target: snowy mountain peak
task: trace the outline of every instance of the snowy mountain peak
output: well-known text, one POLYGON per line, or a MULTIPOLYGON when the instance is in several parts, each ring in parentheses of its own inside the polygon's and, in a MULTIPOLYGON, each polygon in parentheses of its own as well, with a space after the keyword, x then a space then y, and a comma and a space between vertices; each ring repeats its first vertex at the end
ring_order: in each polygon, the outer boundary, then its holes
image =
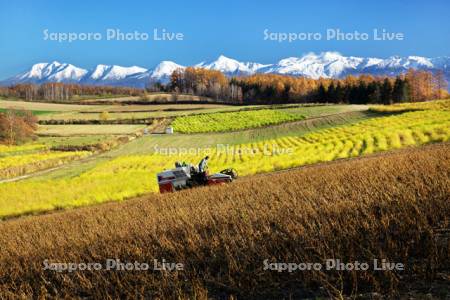
POLYGON ((82 77, 86 75, 87 70, 82 69, 70 64, 63 64, 56 61, 51 62, 53 63, 40 63, 33 65, 29 71, 20 74, 12 78, 12 80, 18 83, 24 83, 28 82, 33 83, 39 83, 40 81, 49 82, 78 82, 82 77))
POLYGON ((99 80, 108 81, 115 81, 123 79, 129 76, 134 75, 139 73, 143 73, 147 71, 147 69, 136 66, 128 67, 124 67, 116 65, 108 65, 98 64, 91 73, 88 80, 92 80, 95 81, 99 80))
POLYGON ((49 75, 47 80, 59 82, 63 82, 68 80, 76 82, 81 80, 88 72, 87 70, 79 68, 71 64, 60 64, 58 68, 58 71, 54 73, 49 75))
POLYGON ((336 52, 323 52, 317 57, 319 58, 326 61, 334 61, 342 59, 346 59, 340 53, 336 52))
MULTIPOLYGON (((283 74, 294 76, 302 76, 312 78, 341 78, 348 75, 370 74, 375 75, 386 75, 393 76, 405 72, 410 68, 433 71, 442 70, 449 81, 450 79, 450 57, 445 56, 433 58, 429 58, 418 56, 409 56, 405 57, 393 56, 386 58, 344 56, 337 52, 329 52, 316 53, 311 52, 299 57, 290 57, 282 59, 273 64, 263 64, 252 62, 243 62, 221 55, 214 61, 200 63, 194 66, 223 72, 226 76, 240 76, 258 73, 283 74)), ((177 69, 182 69, 186 67, 171 61, 162 61, 151 70, 137 66, 126 67, 115 65, 109 65, 99 64, 89 71, 70 64, 54 61, 50 63, 39 63, 34 65, 27 71, 1 82, 0 85, 9 85, 21 83, 34 83, 59 82, 101 85, 126 86, 142 88, 153 82, 158 81, 164 83, 168 82, 172 73, 177 69)))
POLYGON ((101 64, 100 64, 95 67, 90 76, 92 79, 96 80, 102 77, 106 72, 109 67, 109 66, 101 64))
POLYGON ((413 67, 417 67, 417 65, 423 65, 431 68, 433 65, 430 59, 428 58, 417 56, 408 56, 408 60, 411 65, 415 64, 414 65, 413 67))
POLYGON ((222 54, 218 57, 217 61, 230 61, 237 62, 236 60, 229 58, 222 54))
POLYGON ((252 62, 240 62, 237 60, 227 57, 221 54, 216 60, 209 63, 203 62, 195 66, 200 67, 212 70, 220 71, 229 76, 236 75, 247 75, 255 73, 258 69, 267 65, 264 65, 252 62))
POLYGON ((318 55, 314 53, 309 53, 301 57, 291 57, 281 60, 276 64, 264 69, 264 73, 273 73, 294 75, 303 76, 314 78, 326 77, 326 78, 339 76, 345 69, 353 69, 360 64, 363 59, 362 58, 346 57, 337 52, 325 52, 318 55))
POLYGON ((165 70, 170 69, 174 70, 180 68, 182 69, 185 68, 185 67, 176 63, 172 61, 161 61, 154 69, 154 71, 167 71, 165 70))
POLYGON ((138 73, 142 73, 147 71, 147 69, 136 66, 126 67, 124 67, 116 65, 112 65, 109 70, 110 71, 106 74, 106 78, 110 78, 119 79, 124 78, 130 75, 133 75, 138 73))
POLYGON ((172 61, 162 61, 157 65, 151 73, 151 78, 153 78, 162 82, 167 81, 170 77, 173 72, 178 69, 184 69, 185 67, 176 63, 172 61))

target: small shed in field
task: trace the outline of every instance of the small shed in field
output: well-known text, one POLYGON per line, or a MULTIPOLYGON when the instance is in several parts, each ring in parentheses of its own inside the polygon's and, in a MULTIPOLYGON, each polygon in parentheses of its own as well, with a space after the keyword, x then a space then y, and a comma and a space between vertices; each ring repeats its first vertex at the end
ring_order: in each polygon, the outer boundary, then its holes
POLYGON ((173 131, 173 127, 166 127, 165 132, 167 134, 173 134, 174 130, 173 131))

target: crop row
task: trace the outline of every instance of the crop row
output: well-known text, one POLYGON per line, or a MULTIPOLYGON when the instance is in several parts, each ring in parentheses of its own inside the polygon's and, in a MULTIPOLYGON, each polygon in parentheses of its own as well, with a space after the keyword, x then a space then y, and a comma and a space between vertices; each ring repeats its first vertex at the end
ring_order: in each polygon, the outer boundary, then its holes
POLYGON ((444 100, 440 100, 421 102, 400 103, 392 105, 374 105, 370 107, 370 111, 383 112, 404 112, 408 111, 429 110, 450 110, 450 102, 449 98, 444 100))
POLYGON ((196 133, 217 132, 221 132, 261 127, 299 120, 304 119, 304 115, 287 113, 280 110, 263 109, 261 110, 256 110, 232 112, 206 114, 186 116, 176 118, 172 123, 175 132, 186 133, 196 133))
POLYGON ((87 151, 73 151, 68 152, 56 151, 47 151, 49 152, 44 152, 10 156, 0 158, 0 179, 5 179, 19 176, 41 170, 49 168, 89 155, 91 153, 87 151))

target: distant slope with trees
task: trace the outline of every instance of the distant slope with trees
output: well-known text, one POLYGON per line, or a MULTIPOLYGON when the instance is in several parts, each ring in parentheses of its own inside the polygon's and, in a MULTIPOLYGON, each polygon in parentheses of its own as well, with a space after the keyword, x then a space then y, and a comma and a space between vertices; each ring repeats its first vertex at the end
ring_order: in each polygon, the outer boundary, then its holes
POLYGON ((21 84, 8 87, 0 87, 0 96, 21 98, 30 101, 42 100, 55 102, 76 100, 87 95, 97 97, 109 97, 138 96, 145 100, 149 94, 162 92, 171 93, 175 103, 178 95, 183 94, 204 97, 218 102, 243 105, 252 104, 305 103, 309 102, 322 103, 377 104, 388 104, 404 102, 417 102, 450 97, 446 87, 448 87, 443 71, 433 73, 429 71, 410 69, 404 74, 395 77, 364 75, 355 76, 351 75, 340 79, 323 78, 315 79, 302 77, 272 74, 258 74, 230 78, 220 71, 193 67, 188 67, 184 69, 178 69, 173 72, 167 85, 156 81, 146 89, 100 86, 89 86, 76 84, 48 83, 40 85, 32 84, 21 84))

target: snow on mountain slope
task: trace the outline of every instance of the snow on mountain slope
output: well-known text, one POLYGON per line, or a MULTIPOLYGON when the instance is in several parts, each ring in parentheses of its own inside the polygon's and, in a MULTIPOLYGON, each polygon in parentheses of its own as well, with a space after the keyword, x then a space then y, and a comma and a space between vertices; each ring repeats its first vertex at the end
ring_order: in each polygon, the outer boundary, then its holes
MULTIPOLYGON (((429 58, 417 56, 411 56, 405 57, 393 56, 385 59, 368 57, 368 58, 348 56, 344 56, 336 52, 325 52, 319 54, 309 53, 300 57, 291 57, 283 59, 274 64, 263 64, 252 62, 243 62, 221 55, 214 61, 198 63, 195 67, 201 67, 212 70, 218 70, 229 76, 251 75, 256 73, 281 74, 314 78, 339 78, 349 75, 369 74, 376 75, 396 75, 404 72, 410 68, 435 71, 443 70, 446 77, 450 82, 450 57, 444 57, 429 58)), ((33 83, 60 82, 101 85, 128 86, 142 88, 146 86, 151 82, 158 82, 167 83, 173 71, 177 69, 182 69, 186 67, 171 61, 162 61, 154 69, 148 69, 136 66, 128 67, 113 65, 98 65, 90 71, 68 64, 64 64, 55 61, 51 63, 41 63, 33 65, 30 70, 17 75, 4 81, 0 81, 0 85, 10 85, 20 83, 33 83)))
POLYGON ((198 64, 195 66, 211 70, 215 70, 220 71, 225 74, 229 76, 236 75, 247 75, 255 73, 259 69, 266 66, 262 64, 251 62, 240 62, 234 59, 229 58, 223 55, 220 55, 217 60, 208 63, 204 62, 198 64))
POLYGON ((429 68, 433 68, 433 64, 429 58, 422 57, 416 56, 401 57, 395 56, 393 56, 383 60, 381 60, 378 64, 374 65, 378 68, 401 68, 405 69, 414 68, 423 68, 421 67, 429 68))
POLYGON ((111 66, 100 64, 96 66, 89 76, 89 78, 93 80, 97 80, 103 77, 107 72, 108 68, 111 66))
POLYGON ((450 70, 450 57, 438 57, 434 58, 431 58, 430 60, 434 67, 439 69, 446 70, 450 70))
POLYGON ((62 64, 56 61, 50 63, 40 63, 33 65, 29 71, 21 73, 14 77, 7 80, 13 82, 14 84, 19 83, 33 83, 56 82, 79 82, 88 72, 87 70, 80 68, 74 66, 70 64, 62 64))
POLYGON ((280 60, 278 63, 267 67, 260 70, 260 72, 267 73, 284 74, 289 75, 304 76, 316 79, 322 77, 330 78, 339 76, 348 70, 356 69, 364 60, 363 58, 353 57, 345 57, 336 52, 326 52, 318 55, 310 53, 302 57, 292 57, 280 60))
POLYGON ((96 66, 90 75, 84 80, 99 81, 97 80, 112 82, 121 80, 129 76, 146 72, 147 69, 135 66, 129 67, 125 67, 114 65, 109 66, 100 64, 96 66))
POLYGON ((157 65, 153 70, 151 73, 150 77, 157 80, 163 81, 167 81, 170 77, 173 72, 178 69, 184 69, 185 67, 174 62, 170 61, 163 61, 157 65))

